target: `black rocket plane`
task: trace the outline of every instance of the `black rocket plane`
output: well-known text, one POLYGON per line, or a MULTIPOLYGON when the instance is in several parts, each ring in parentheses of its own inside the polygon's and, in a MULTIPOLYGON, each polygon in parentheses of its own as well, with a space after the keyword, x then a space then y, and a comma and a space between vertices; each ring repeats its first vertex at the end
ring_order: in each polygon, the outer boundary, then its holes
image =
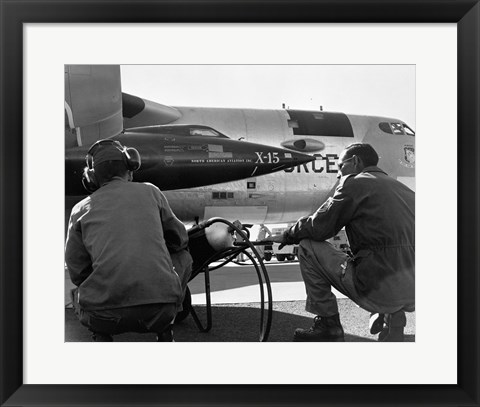
MULTIPOLYGON (((210 127, 195 125, 171 125, 169 126, 152 126, 131 129, 111 138, 118 141, 124 146, 137 148, 141 156, 141 167, 134 175, 134 181, 152 183, 163 190, 171 190, 197 187, 238 180, 272 173, 313 161, 315 157, 305 154, 281 148, 238 140, 234 140, 210 127)), ((89 146, 67 149, 65 167, 66 195, 85 195, 86 193, 82 185, 82 174, 86 164, 85 159, 89 146)))

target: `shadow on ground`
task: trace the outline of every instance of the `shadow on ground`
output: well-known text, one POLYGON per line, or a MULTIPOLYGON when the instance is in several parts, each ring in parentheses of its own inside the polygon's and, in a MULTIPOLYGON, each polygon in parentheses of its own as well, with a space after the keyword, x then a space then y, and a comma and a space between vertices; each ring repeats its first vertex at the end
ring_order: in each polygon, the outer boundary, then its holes
MULTIPOLYGON (((175 326, 175 341, 180 342, 254 342, 259 340, 260 334, 260 307, 258 303, 250 304, 224 304, 212 306, 212 329, 207 333, 200 332, 191 315, 175 326)), ((296 328, 309 328, 312 323, 312 315, 304 311, 305 301, 292 301, 288 302, 274 302, 272 323, 268 341, 273 342, 291 342, 296 328)), ((346 334, 345 338, 346 342, 367 342, 376 341, 376 336, 371 335, 368 331, 368 324, 369 314, 347 299, 339 299, 338 301, 342 324, 346 334)), ((65 309, 65 342, 80 342, 91 341, 90 332, 79 323, 71 309, 65 309)), ((155 341, 155 334, 126 333, 114 337, 115 342, 146 342, 155 341)), ((407 314, 406 341, 415 342, 415 314, 407 314)), ((206 324, 206 311, 205 306, 194 306, 201 321, 206 324)))

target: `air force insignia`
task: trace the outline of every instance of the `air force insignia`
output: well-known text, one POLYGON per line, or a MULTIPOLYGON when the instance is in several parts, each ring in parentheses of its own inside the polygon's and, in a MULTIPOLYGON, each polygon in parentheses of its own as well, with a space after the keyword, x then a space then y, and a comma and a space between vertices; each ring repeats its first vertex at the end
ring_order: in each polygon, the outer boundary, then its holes
POLYGON ((414 168, 415 166, 415 149, 413 145, 404 145, 403 152, 403 157, 398 161, 404 166, 410 168, 414 168))
POLYGON ((333 198, 331 197, 327 199, 318 210, 317 212, 319 213, 323 213, 328 211, 332 205, 333 203, 333 198))

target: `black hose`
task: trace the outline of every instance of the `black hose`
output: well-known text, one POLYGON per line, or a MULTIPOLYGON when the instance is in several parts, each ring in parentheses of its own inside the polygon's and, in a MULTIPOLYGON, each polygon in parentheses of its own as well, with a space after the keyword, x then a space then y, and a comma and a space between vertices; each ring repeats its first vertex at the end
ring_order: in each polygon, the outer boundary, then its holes
MULTIPOLYGON (((215 217, 201 223, 188 231, 190 235, 210 226, 215 223, 219 222, 225 224, 237 232, 244 241, 234 247, 230 247, 213 255, 203 263, 201 269, 207 267, 210 263, 222 258, 229 257, 222 264, 212 269, 213 270, 222 267, 230 262, 242 252, 251 260, 255 268, 259 282, 260 287, 261 305, 260 332, 260 342, 267 342, 271 326, 273 311, 273 304, 271 286, 266 268, 258 252, 246 234, 237 226, 233 223, 223 218, 215 217), (265 308, 264 281, 267 288, 267 295, 268 307, 266 323, 264 325, 264 320, 265 308), (258 263, 251 254, 247 252, 247 248, 250 248, 252 252, 258 261, 258 263)), ((260 243, 254 242, 258 245, 260 243)))

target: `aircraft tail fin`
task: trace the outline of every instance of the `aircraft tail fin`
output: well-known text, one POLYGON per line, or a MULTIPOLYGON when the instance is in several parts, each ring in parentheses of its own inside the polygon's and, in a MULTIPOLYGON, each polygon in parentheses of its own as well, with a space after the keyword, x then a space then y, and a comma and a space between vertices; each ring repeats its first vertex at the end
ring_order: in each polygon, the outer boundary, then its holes
POLYGON ((123 131, 122 100, 120 70, 120 65, 65 65, 65 137, 66 147, 87 146, 100 139, 111 137, 123 131))

